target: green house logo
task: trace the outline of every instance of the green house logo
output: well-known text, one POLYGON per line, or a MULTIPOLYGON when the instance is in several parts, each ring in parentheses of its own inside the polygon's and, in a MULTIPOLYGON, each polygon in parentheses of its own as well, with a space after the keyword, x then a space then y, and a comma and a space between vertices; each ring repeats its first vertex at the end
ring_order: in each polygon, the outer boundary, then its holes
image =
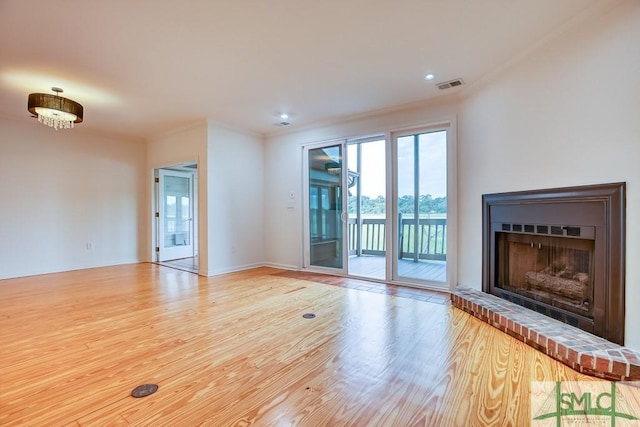
POLYGON ((640 389, 638 383, 632 383, 596 381, 583 381, 579 382, 533 382, 531 392, 532 426, 538 427, 549 426, 571 426, 582 425, 615 426, 640 426, 640 389))

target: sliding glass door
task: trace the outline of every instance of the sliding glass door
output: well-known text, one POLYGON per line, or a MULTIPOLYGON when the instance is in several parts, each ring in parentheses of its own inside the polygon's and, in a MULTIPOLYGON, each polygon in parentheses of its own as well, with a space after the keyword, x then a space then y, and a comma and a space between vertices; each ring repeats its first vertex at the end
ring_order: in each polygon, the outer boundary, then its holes
POLYGON ((441 126, 403 132, 394 132, 382 136, 303 146, 304 192, 304 268, 327 271, 336 274, 362 277, 388 282, 440 288, 455 280, 455 260, 448 257, 449 250, 454 250, 456 237, 455 228, 450 228, 449 221, 455 221, 455 162, 455 141, 451 136, 450 122, 441 126))

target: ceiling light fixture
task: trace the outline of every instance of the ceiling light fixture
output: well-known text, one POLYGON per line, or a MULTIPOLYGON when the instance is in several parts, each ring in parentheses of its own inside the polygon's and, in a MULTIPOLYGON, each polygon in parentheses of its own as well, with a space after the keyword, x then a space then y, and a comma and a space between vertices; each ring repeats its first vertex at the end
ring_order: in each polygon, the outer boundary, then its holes
POLYGON ((435 77, 435 75, 430 73, 431 74, 427 74, 424 78, 426 80, 433 80, 435 77))
POLYGON ((279 125, 282 126, 286 126, 290 125, 289 117, 290 117, 288 113, 281 113, 279 117, 280 117, 280 120, 279 125))
POLYGON ((52 87, 52 91, 57 95, 38 93, 31 93, 28 98, 28 111, 38 117, 38 121, 57 130, 73 128, 75 123, 81 123, 83 120, 83 106, 75 101, 60 96, 58 95, 64 91, 60 88, 52 87))

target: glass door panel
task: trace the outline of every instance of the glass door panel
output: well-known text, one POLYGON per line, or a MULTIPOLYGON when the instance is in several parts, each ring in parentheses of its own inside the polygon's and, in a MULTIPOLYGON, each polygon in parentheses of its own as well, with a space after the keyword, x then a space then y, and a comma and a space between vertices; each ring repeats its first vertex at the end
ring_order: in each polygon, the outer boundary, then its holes
POLYGON ((395 272, 394 279, 415 282, 446 282, 447 242, 447 131, 436 131, 403 135, 395 138, 396 167, 397 172, 396 189, 396 209, 398 216, 397 256, 394 260, 395 272))
POLYGON ((343 144, 307 149, 308 173, 308 235, 309 249, 308 265, 313 267, 330 268, 344 271, 345 263, 345 229, 344 225, 345 215, 343 189, 343 176, 344 172, 343 163, 343 144))
POLYGON ((160 232, 158 245, 160 249, 159 260, 163 261, 189 257, 193 256, 193 208, 192 204, 193 184, 193 174, 166 170, 159 170, 159 216, 160 222, 159 226, 160 232))

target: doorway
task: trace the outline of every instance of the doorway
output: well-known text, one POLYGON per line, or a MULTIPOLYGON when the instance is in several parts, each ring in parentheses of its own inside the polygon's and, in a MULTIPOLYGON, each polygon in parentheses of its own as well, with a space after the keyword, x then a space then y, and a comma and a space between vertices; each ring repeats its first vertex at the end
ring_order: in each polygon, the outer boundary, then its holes
POLYGON ((189 163, 156 170, 156 204, 155 208, 156 228, 156 234, 155 261, 163 265, 178 269, 198 273, 197 234, 197 164, 189 163))

